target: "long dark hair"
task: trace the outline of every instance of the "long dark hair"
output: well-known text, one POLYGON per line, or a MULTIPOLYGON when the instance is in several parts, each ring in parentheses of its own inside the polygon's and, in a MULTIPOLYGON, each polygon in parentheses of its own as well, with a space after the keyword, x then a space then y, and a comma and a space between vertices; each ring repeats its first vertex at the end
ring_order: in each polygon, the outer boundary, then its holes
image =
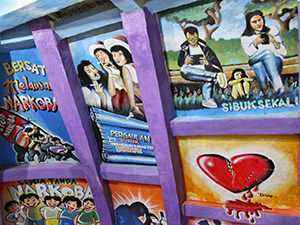
POLYGON ((124 55, 126 60, 127 60, 127 64, 132 63, 133 63, 132 56, 130 52, 124 47, 119 45, 117 45, 112 47, 111 48, 111 52, 115 52, 122 51, 124 55))
POLYGON ((92 63, 91 62, 86 60, 82 60, 80 64, 78 64, 77 68, 78 72, 78 76, 80 80, 82 88, 83 87, 89 87, 92 82, 87 74, 84 69, 85 66, 92 65, 92 63))
POLYGON ((234 69, 231 76, 228 81, 228 82, 236 79, 235 78, 234 76, 236 72, 241 72, 241 78, 246 78, 244 77, 248 78, 249 78, 249 77, 243 68, 238 68, 234 69))
POLYGON ((113 59, 112 54, 106 49, 102 48, 98 48, 94 50, 94 54, 95 56, 96 52, 101 51, 105 52, 108 56, 110 61, 114 66, 118 67, 118 66, 113 59))
POLYGON ((129 207, 129 208, 135 215, 137 217, 143 216, 145 213, 146 215, 149 214, 149 211, 146 205, 141 202, 136 202, 132 203, 129 207))
POLYGON ((262 32, 267 32, 265 33, 269 32, 270 28, 268 28, 265 24, 265 17, 264 17, 262 12, 259 10, 255 10, 257 11, 250 12, 245 15, 246 25, 246 27, 242 35, 243 36, 250 36, 254 34, 255 34, 255 30, 251 27, 251 25, 250 21, 253 16, 257 16, 257 15, 262 17, 264 23, 263 28, 261 31, 262 32))
POLYGON ((141 202, 133 202, 129 207, 130 210, 134 213, 136 217, 139 217, 144 215, 146 216, 146 220, 144 224, 145 225, 151 225, 152 220, 151 217, 158 219, 156 215, 152 213, 149 212, 149 210, 146 205, 141 202))

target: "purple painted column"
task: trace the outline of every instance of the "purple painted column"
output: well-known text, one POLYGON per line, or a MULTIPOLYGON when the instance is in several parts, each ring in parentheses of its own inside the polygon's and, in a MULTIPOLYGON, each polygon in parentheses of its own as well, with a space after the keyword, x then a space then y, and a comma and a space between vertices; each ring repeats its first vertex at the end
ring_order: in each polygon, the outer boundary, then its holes
POLYGON ((64 121, 77 154, 80 160, 81 165, 87 181, 92 191, 100 219, 101 224, 106 225, 114 225, 114 214, 111 195, 107 182, 102 179, 99 175, 100 156, 86 105, 70 52, 67 40, 61 40, 50 27, 49 23, 44 17, 31 21, 31 27, 35 43, 44 64, 56 98, 58 103, 61 115, 64 121))
POLYGON ((160 38, 160 34, 155 16, 152 15, 146 8, 145 10, 129 14, 122 13, 123 28, 129 43, 133 57, 134 63, 138 76, 144 106, 157 162, 162 192, 168 224, 176 225, 187 224, 186 220, 181 213, 181 205, 185 199, 185 191, 182 168, 180 160, 179 152, 177 148, 176 138, 171 136, 169 122, 175 115, 172 96, 169 85, 169 80, 164 61, 164 57, 160 38))

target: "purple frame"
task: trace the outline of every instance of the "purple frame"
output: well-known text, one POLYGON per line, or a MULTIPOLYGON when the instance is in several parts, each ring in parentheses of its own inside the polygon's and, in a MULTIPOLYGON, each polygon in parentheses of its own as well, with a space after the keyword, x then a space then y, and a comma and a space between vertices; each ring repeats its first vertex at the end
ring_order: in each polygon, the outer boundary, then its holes
MULTIPOLYGON (((187 216, 217 219, 236 222, 232 216, 225 215, 225 209, 198 205, 188 202, 184 203, 186 196, 181 162, 175 136, 202 135, 281 134, 300 134, 300 117, 247 118, 239 119, 213 119, 205 120, 189 118, 175 118, 175 113, 171 91, 169 87, 169 79, 164 62, 164 57, 156 18, 145 8, 144 10, 128 14, 122 13, 123 28, 130 45, 135 65, 139 78, 141 90, 158 167, 146 167, 100 164, 100 159, 90 120, 77 75, 73 63, 67 41, 61 40, 51 28, 47 20, 43 18, 32 21, 31 26, 35 42, 43 61, 60 108, 62 116, 81 162, 80 164, 48 164, 26 165, 0 170, 0 187, 2 182, 41 178, 86 178, 90 186, 94 196, 101 224, 110 225, 114 224, 114 213, 111 196, 107 180, 148 184, 161 185, 162 192, 168 223, 174 225, 187 224, 187 216)), ((258 219, 256 224, 289 225, 300 224, 300 217, 263 213, 262 217, 258 219)), ((250 223, 245 218, 237 222, 250 223)), ((299 169, 300 167, 300 154, 299 156, 299 169)))
POLYGON ((10 168, 0 170, 0 182, 18 181, 23 180, 49 178, 85 178, 80 164, 68 163, 46 163, 44 164, 28 164, 10 168))
POLYGON ((166 215, 168 223, 174 225, 187 224, 186 218, 181 214, 181 205, 185 199, 185 190, 182 169, 179 154, 175 137, 171 135, 169 127, 169 122, 175 115, 174 107, 170 88, 165 88, 169 86, 169 80, 164 62, 164 58, 158 25, 155 17, 146 8, 142 11, 129 14, 121 13, 123 28, 130 46, 135 66, 139 79, 139 83, 145 110, 156 158, 166 215), (150 86, 153 90, 148 90, 150 86))
MULTIPOLYGON (((79 81, 73 62, 67 40, 61 40, 55 32, 51 28, 49 23, 46 18, 41 18, 31 21, 31 28, 36 46, 41 56, 43 62, 59 106, 61 115, 65 123, 71 139, 81 163, 83 172, 92 191, 96 206, 102 224, 114 225, 114 214, 113 205, 108 182, 103 180, 99 175, 98 166, 100 163, 100 157, 96 140, 92 128, 90 119, 79 81)), ((58 167, 57 172, 60 172, 58 167)))
POLYGON ((295 134, 300 133, 300 117, 292 117, 290 118, 271 118, 239 119, 224 119, 202 120, 192 120, 177 118, 171 121, 170 124, 172 135, 177 136, 205 135, 240 135, 263 134, 295 134))
POLYGON ((102 163, 100 166, 100 172, 103 179, 107 180, 124 182, 139 183, 143 184, 160 185, 159 176, 157 167, 136 166, 132 165, 128 166, 129 165, 115 165, 102 163))

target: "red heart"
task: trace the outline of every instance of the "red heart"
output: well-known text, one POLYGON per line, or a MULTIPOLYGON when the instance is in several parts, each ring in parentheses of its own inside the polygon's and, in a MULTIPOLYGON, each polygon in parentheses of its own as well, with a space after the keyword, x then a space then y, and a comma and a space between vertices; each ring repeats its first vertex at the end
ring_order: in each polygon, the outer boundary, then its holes
POLYGON ((233 157, 229 160, 222 156, 214 154, 207 154, 198 156, 197 161, 198 165, 203 172, 211 179, 216 183, 220 185, 230 191, 236 193, 248 190, 261 183, 265 180, 271 176, 275 167, 273 162, 268 158, 262 155, 256 154, 245 154, 237 155, 233 157))

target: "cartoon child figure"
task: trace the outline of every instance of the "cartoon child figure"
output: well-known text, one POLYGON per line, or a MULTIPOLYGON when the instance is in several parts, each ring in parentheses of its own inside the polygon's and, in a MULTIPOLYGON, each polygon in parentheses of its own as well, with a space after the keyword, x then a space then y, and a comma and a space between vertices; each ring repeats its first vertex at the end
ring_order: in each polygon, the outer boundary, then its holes
POLYGON ((61 203, 61 198, 58 196, 45 196, 44 199, 44 205, 45 203, 46 207, 40 209, 40 212, 44 220, 46 225, 58 225, 59 221, 58 220, 58 214, 63 210, 58 207, 61 203))
POLYGON ((232 85, 232 90, 231 94, 234 99, 237 99, 238 97, 242 97, 242 98, 246 96, 246 98, 249 98, 250 84, 253 80, 252 78, 249 78, 244 69, 240 68, 236 68, 238 69, 233 70, 231 78, 228 81, 228 83, 231 87, 232 85))
POLYGON ((59 225, 74 225, 73 219, 74 221, 74 219, 78 214, 81 210, 79 210, 82 204, 80 200, 77 198, 73 196, 67 196, 63 198, 62 202, 64 206, 65 207, 60 207, 63 209, 58 214, 59 225))
POLYGON ((6 215, 6 220, 9 222, 14 223, 17 225, 25 225, 26 217, 26 216, 23 211, 24 206, 20 206, 20 205, 17 201, 13 200, 11 200, 5 204, 4 208, 8 213, 7 217, 6 215))
POLYGON ((28 193, 30 194, 23 194, 20 196, 20 200, 21 202, 24 206, 24 213, 25 213, 27 217, 25 225, 44 225, 43 217, 42 216, 39 210, 45 206, 40 204, 39 196, 37 194, 33 193, 28 193))
POLYGON ((74 218, 74 224, 77 225, 100 225, 98 215, 95 209, 95 206, 94 201, 92 198, 88 198, 84 200, 83 201, 83 205, 84 209, 74 218))

